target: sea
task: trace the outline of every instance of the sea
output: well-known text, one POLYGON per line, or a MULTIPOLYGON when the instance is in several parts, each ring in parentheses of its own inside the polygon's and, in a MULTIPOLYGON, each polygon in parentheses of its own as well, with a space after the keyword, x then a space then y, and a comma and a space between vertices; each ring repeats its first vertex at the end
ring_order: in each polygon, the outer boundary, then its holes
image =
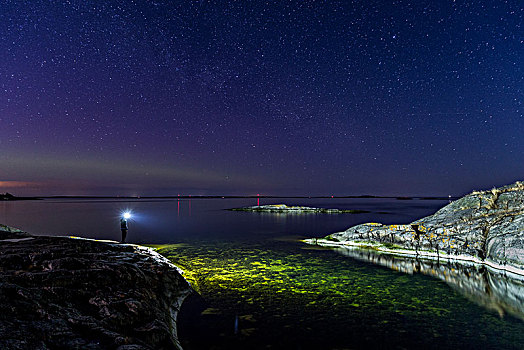
POLYGON ((361 223, 405 224, 433 213, 447 204, 448 200, 396 198, 220 198, 114 199, 52 199, 17 201, 0 201, 0 223, 19 228, 32 234, 77 236, 103 240, 120 240, 120 218, 123 212, 131 212, 127 242, 151 246, 182 269, 196 292, 185 300, 178 315, 178 336, 184 349, 483 349, 524 349, 524 290, 522 281, 514 281, 487 271, 481 266, 465 266, 443 262, 428 262, 379 256, 375 252, 355 253, 305 244, 302 239, 329 235, 361 223), (256 205, 281 204, 366 211, 358 214, 285 214, 231 211, 227 209, 256 205))

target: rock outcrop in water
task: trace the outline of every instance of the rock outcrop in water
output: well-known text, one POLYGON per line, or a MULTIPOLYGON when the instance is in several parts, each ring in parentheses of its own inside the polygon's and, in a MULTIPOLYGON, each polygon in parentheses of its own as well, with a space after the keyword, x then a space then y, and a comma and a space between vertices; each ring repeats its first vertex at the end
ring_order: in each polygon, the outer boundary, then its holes
POLYGON ((0 201, 6 201, 23 200, 36 200, 39 198, 33 197, 17 197, 7 192, 5 193, 0 193, 0 201))
POLYGON ((376 249, 395 254, 430 257, 438 259, 449 258, 479 262, 494 268, 501 269, 519 274, 524 274, 524 183, 516 182, 515 184, 486 191, 474 192, 442 208, 433 215, 417 220, 407 225, 384 225, 376 223, 369 223, 356 226, 342 232, 332 234, 322 239, 314 239, 306 240, 307 243, 329 246, 351 245, 376 249))
POLYGON ((176 331, 176 316, 183 300, 191 291, 190 286, 175 266, 151 249, 139 246, 65 237, 32 236, 0 224, 0 349, 180 349, 176 331))
POLYGON ((17 198, 15 197, 11 194, 7 192, 5 193, 0 193, 0 200, 13 200, 17 198))
POLYGON ((300 214, 303 213, 324 213, 328 214, 351 213, 363 213, 367 211, 359 210, 348 210, 325 208, 319 208, 300 206, 289 206, 285 204, 275 204, 271 205, 254 206, 246 207, 229 209, 235 211, 261 212, 278 213, 300 214))

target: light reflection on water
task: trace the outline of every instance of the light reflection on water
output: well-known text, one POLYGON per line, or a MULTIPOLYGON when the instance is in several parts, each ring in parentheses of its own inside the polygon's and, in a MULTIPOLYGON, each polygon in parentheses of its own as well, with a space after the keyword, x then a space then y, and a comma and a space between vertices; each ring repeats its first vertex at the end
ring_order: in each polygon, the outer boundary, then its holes
POLYGON ((465 298, 442 281, 422 274, 410 275, 336 254, 331 250, 299 245, 298 241, 288 239, 247 243, 240 245, 224 242, 159 246, 159 252, 168 257, 185 271, 202 296, 200 300, 189 299, 184 303, 180 316, 180 332, 185 349, 315 349, 376 348, 437 349, 447 348, 518 349, 524 342, 524 323, 510 314, 501 318, 498 313, 483 308, 465 298), (237 334, 235 327, 238 318, 237 334))
POLYGON ((488 309, 496 312, 502 317, 507 314, 524 320, 524 276, 513 274, 507 275, 502 271, 497 271, 482 265, 470 262, 447 259, 435 260, 416 258, 403 257, 380 253, 376 251, 347 247, 342 248, 334 248, 335 251, 345 256, 387 267, 393 270, 409 274, 420 273, 439 278, 472 301, 488 309))
POLYGON ((316 249, 297 241, 302 238, 321 237, 363 222, 406 223, 433 213, 448 202, 423 200, 400 201, 381 199, 260 199, 261 204, 285 204, 332 208, 370 210, 364 214, 336 214, 283 215, 227 211, 228 208, 255 205, 257 198, 250 199, 134 200, 55 200, 12 202, 0 202, 0 222, 32 233, 69 235, 118 240, 120 236, 118 217, 121 210, 130 209, 134 214, 128 237, 129 242, 156 244, 179 244, 175 246, 165 246, 161 252, 183 267, 197 282, 203 299, 197 302, 189 300, 181 313, 181 333, 186 350, 205 348, 228 349, 262 348, 315 349, 378 347, 389 348, 520 348, 524 341, 524 322, 519 319, 522 307, 504 300, 504 295, 520 300, 521 290, 473 268, 463 272, 473 276, 468 282, 478 297, 463 297, 458 286, 466 283, 457 281, 451 288, 440 280, 419 274, 409 275, 343 256, 330 250, 316 249), (487 297, 481 291, 487 287, 496 292, 487 297), (201 337, 203 331, 209 335, 207 344, 201 337), (510 315, 500 318, 499 313, 510 315))
POLYGON ((278 215, 261 213, 233 212, 224 209, 247 206, 256 204, 257 198, 246 199, 116 200, 80 200, 4 201, 0 201, 0 222, 36 234, 44 234, 75 235, 92 238, 118 240, 120 235, 119 216, 122 211, 130 210, 135 214, 130 222, 128 241, 138 243, 174 243, 197 239, 247 241, 260 238, 261 234, 267 238, 291 234, 320 237, 336 231, 344 230, 350 226, 360 223, 379 220, 386 223, 407 222, 429 214, 447 202, 422 200, 412 201, 399 201, 384 199, 260 199, 261 204, 285 203, 289 205, 302 205, 348 209, 360 209, 372 211, 365 214, 348 214, 328 215, 324 214, 294 215, 278 215))

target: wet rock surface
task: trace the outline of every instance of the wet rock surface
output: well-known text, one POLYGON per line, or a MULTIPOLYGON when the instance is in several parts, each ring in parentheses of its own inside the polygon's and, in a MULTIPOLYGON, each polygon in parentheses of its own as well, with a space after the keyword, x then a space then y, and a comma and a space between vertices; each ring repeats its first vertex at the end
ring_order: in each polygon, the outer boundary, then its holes
POLYGON ((183 300, 191 291, 190 286, 175 266, 151 249, 133 245, 63 237, 32 236, 0 224, 0 349, 180 349, 176 332, 176 316, 183 300))
POLYGON ((407 225, 384 225, 377 223, 369 223, 356 226, 342 232, 332 234, 322 239, 305 240, 309 243, 329 246, 346 245, 364 246, 393 253, 431 256, 438 258, 454 258, 485 263, 492 267, 518 273, 524 275, 524 183, 518 182, 510 185, 485 191, 474 192, 442 208, 433 215, 417 220, 407 225))

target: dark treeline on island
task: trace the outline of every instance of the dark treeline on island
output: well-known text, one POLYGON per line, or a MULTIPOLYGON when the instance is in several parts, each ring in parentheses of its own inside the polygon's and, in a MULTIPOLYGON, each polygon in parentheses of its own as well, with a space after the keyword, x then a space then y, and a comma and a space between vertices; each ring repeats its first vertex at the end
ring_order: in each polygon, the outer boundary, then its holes
POLYGON ((40 198, 34 197, 17 197, 7 192, 5 193, 0 193, 0 201, 15 200, 35 200, 40 198))

